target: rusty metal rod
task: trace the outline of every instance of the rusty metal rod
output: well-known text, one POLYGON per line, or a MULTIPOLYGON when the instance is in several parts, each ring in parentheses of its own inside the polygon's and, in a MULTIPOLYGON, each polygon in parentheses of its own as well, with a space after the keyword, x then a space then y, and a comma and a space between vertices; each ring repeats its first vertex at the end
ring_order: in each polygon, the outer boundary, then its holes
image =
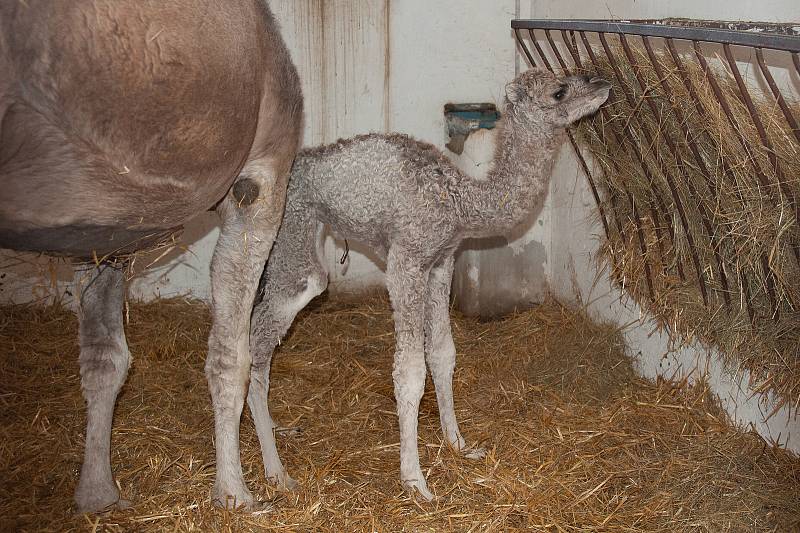
POLYGON ((533 30, 529 30, 530 35, 535 48, 536 48, 537 52, 541 58, 543 63, 548 70, 553 71, 553 69, 546 57, 544 53, 537 40, 533 30))
MULTIPOLYGON (((589 182, 591 191, 597 205, 606 237, 610 237, 610 228, 608 222, 594 179, 573 135, 568 130, 568 137, 571 145, 589 182)), ((517 32, 517 38, 525 51, 532 66, 536 67, 536 63, 528 49, 517 32)), ((612 198, 612 208, 619 233, 622 232, 622 225, 617 216, 616 211, 616 202, 612 198)), ((545 64, 549 65, 543 54, 542 48, 537 47, 537 51, 545 64)), ((530 30, 531 39, 535 41, 535 36, 532 30, 530 30)), ((552 67, 547 69, 552 71, 552 67)))
MULTIPOLYGON (((674 45, 672 39, 665 39, 669 51, 681 79, 689 94, 696 110, 699 116, 707 116, 708 112, 705 108, 692 82, 674 45)), ((731 184, 735 184, 736 180, 731 169, 724 158, 718 161, 722 165, 725 175, 731 184)), ((712 142, 716 142, 710 135, 706 129, 704 133, 710 138, 712 142)))
MULTIPOLYGON (((689 194, 697 200, 695 204, 702 223, 706 231, 716 264, 723 290, 723 295, 726 305, 730 308, 730 298, 727 278, 719 252, 715 243, 715 235, 710 220, 710 216, 693 183, 681 162, 680 152, 668 131, 661 131, 661 136, 675 160, 676 165, 689 190, 689 194)), ((624 34, 618 34, 625 55, 633 69, 634 75, 642 92, 642 97, 646 102, 655 119, 660 122, 659 112, 653 100, 647 97, 648 87, 640 72, 638 63, 624 34)), ((685 126, 682 113, 677 109, 679 121, 683 128, 683 132, 687 143, 691 146, 698 163, 704 167, 702 160, 692 141, 691 136, 685 126)), ((663 89, 669 94, 670 89, 654 56, 649 56, 654 69, 663 89)), ((643 43, 648 51, 652 54, 645 36, 642 36, 643 43)))
MULTIPOLYGON (((661 199, 661 194, 649 169, 644 159, 639 156, 637 148, 629 138, 622 136, 612 128, 611 131, 616 143, 632 154, 632 159, 638 161, 647 180, 653 192, 657 207, 650 206, 650 212, 657 238, 658 247, 663 269, 666 271, 666 255, 662 247, 661 217, 658 213, 663 212, 666 225, 673 242, 673 250, 675 246, 675 233, 671 219, 666 208, 661 199)), ((596 70, 598 69, 598 62, 592 48, 583 32, 578 32, 589 57, 596 70)), ((676 261, 676 265, 680 279, 685 281, 685 274, 680 261, 676 261)), ((601 107, 600 113, 605 122, 612 122, 605 109, 601 107)), ((575 59, 577 64, 581 65, 579 53, 576 49, 575 59)), ((612 158, 612 163, 619 174, 622 174, 615 160, 612 158)), ((623 191, 630 196, 626 188, 622 185, 623 191)))
MULTIPOLYGON (((648 129, 642 128, 641 130, 646 142, 650 149, 660 170, 667 182, 673 201, 678 212, 697 275, 704 303, 708 305, 708 295, 703 272, 699 259, 693 237, 689 229, 688 220, 673 177, 654 148, 655 145, 648 129)), ((612 52, 603 33, 598 33, 600 41, 612 67, 627 101, 631 108, 636 109, 636 101, 626 88, 623 78, 612 52)))
POLYGON ((746 85, 737 66, 736 61, 728 44, 723 45, 725 55, 733 74, 740 92, 740 98, 745 105, 757 130, 762 143, 767 153, 767 157, 774 172, 780 189, 789 201, 790 206, 794 208, 796 221, 800 226, 800 212, 792 191, 788 189, 784 181, 784 176, 779 161, 750 95, 746 85))
MULTIPOLYGON (((697 113, 701 117, 708 116, 708 112, 705 108, 690 78, 676 49, 673 40, 666 37, 665 41, 669 52, 681 80, 688 93, 697 113)), ((740 271, 739 275, 744 278, 743 286, 744 288, 744 297, 747 310, 751 323, 755 320, 755 315, 749 295, 749 288, 746 275, 740 271)), ((723 169, 724 174, 731 184, 735 184, 736 180, 731 169, 723 157, 719 162, 723 169)), ((705 129, 703 131, 712 142, 716 142, 705 129)), ((707 173, 708 169, 702 164, 703 173, 707 173)), ((645 41, 646 48, 650 44, 645 41)), ((677 106, 672 107, 677 110, 677 106)))
MULTIPOLYGON (((766 151, 768 159, 775 175, 779 189, 787 199, 791 208, 793 208, 795 216, 795 223, 800 227, 800 208, 791 190, 785 182, 784 177, 780 163, 756 109, 729 45, 726 42, 723 46, 725 56, 733 74, 739 89, 739 97, 745 105, 766 151)), ((772 283, 768 283, 767 287, 771 297, 775 296, 775 291, 772 283)), ((800 263, 800 251, 797 247, 793 247, 796 260, 800 263)), ((778 310, 776 297, 774 301, 776 319, 778 310)), ((774 273, 771 269, 767 272, 773 277, 774 273)), ((770 275, 765 278, 770 281, 770 275)))
POLYGON ((518 29, 514 27, 514 32, 518 43, 522 48, 524 53, 532 67, 536 67, 536 64, 529 50, 521 37, 518 29))
MULTIPOLYGON (((712 196, 717 197, 719 193, 696 143, 687 125, 687 118, 682 111, 681 106, 672 104, 671 108, 676 116, 687 144, 705 180, 706 185, 712 196)), ((672 89, 654 52, 647 36, 641 36, 642 41, 650 62, 663 90, 668 95, 672 93, 672 89)), ((714 249, 720 275, 720 280, 723 287, 723 294, 726 304, 730 307, 729 286, 724 266, 716 249, 714 249)), ((716 236, 707 223, 706 229, 713 240, 716 236)), ((707 214, 703 214, 704 222, 709 218, 707 214)), ((689 91, 693 98, 694 92, 692 87, 689 91)), ((752 311, 748 300, 747 304, 751 315, 752 311)), ((722 239, 719 239, 720 245, 722 245, 722 239)), ((690 84, 687 89, 691 88, 690 84)))
MULTIPOLYGON (((636 235, 639 241, 639 247, 643 257, 647 257, 647 242, 644 237, 644 232, 642 229, 642 219, 639 215, 639 211, 636 206, 636 204, 633 200, 633 196, 630 192, 625 190, 633 212, 633 218, 636 228, 636 235)), ((550 30, 545 30, 545 36, 555 57, 564 73, 569 73, 566 62, 553 41, 553 37, 550 33, 550 30)), ((644 269, 645 281, 647 284, 647 291, 651 301, 655 301, 655 294, 653 291, 653 275, 650 269, 650 262, 644 261, 644 269)))
POLYGON ((754 170, 761 186, 769 190, 770 185, 747 141, 740 130, 732 110, 720 88, 715 77, 706 60, 699 43, 695 41, 693 44, 695 54, 709 84, 717 99, 732 129, 736 135, 754 170))
MULTIPOLYGON (((642 253, 646 256, 646 241, 644 238, 644 233, 642 227, 643 223, 632 195, 628 190, 625 191, 631 205, 636 223, 636 229, 639 240, 642 253)), ((570 70, 567 65, 557 47, 549 31, 545 29, 545 34, 550 47, 554 55, 561 66, 565 73, 569 74, 570 70)), ((659 227, 660 223, 657 213, 653 210, 651 210, 655 217, 653 225, 658 235, 659 252, 662 258, 662 269, 665 269, 664 264, 664 254, 661 245, 659 227)), ((645 266, 646 281, 651 299, 654 299, 653 285, 651 277, 650 265, 646 261, 645 266)))
MULTIPOLYGON (((764 59, 762 48, 756 48, 756 55, 757 61, 763 76, 769 87, 789 126, 798 142, 800 144, 800 129, 796 120, 791 110, 788 106, 782 93, 778 87, 764 59)), ((792 248, 798 265, 800 268, 800 250, 796 244, 792 248)), ((792 302, 793 306, 797 307, 797 304, 789 297, 792 302)), ((793 55, 796 61, 796 54, 793 55)))
MULTIPOLYGON (((620 238, 624 240, 625 238, 625 232, 624 227, 618 216, 619 209, 617 205, 616 196, 611 190, 610 192, 611 208, 620 238)), ((554 72, 554 70, 550 63, 547 59, 542 48, 536 40, 536 37, 531 30, 531 37, 533 40, 536 51, 550 72, 554 72)), ((583 156, 578 148, 578 144, 573 137, 571 132, 567 131, 570 141, 580 160, 583 160, 583 156)), ((588 173, 588 166, 584 160, 581 164, 585 165, 585 169, 588 173)), ((598 193, 595 200, 599 201, 600 198, 598 193)), ((652 287, 652 281, 647 285, 652 287)), ((631 194, 626 191, 624 192, 629 196, 631 194)), ((592 174, 587 173, 587 177, 592 174)), ((650 296, 652 299, 652 292, 650 296)))
POLYGON ((588 180, 592 194, 596 203, 607 240, 610 236, 610 231, 605 212, 600 199, 598 191, 591 173, 585 160, 571 132, 568 132, 568 136, 573 149, 580 163, 582 169, 588 180))
MULTIPOLYGON (((748 155, 748 159, 756 173, 760 185, 770 192, 771 187, 768 181, 750 148, 749 144, 738 127, 737 122, 729 105, 717 82, 715 75, 711 70, 706 60, 699 43, 695 41, 693 45, 694 50, 705 76, 721 107, 731 127, 738 137, 740 144, 748 155)), ((771 306, 777 310, 777 302, 774 285, 767 256, 763 254, 761 258, 762 267, 764 273, 767 291, 770 301, 771 306)))
MULTIPOLYGON (((599 209, 606 236, 610 236, 610 229, 608 225, 606 216, 603 209, 599 194, 588 166, 571 132, 568 129, 568 137, 575 153, 589 181, 591 190, 599 209)), ((611 198, 612 208, 614 218, 618 231, 622 236, 623 230, 623 226, 618 217, 617 212, 616 200, 612 194, 611 198)), ((531 37, 534 42, 538 54, 549 71, 554 72, 546 58, 542 49, 536 42, 536 38, 531 29, 531 37)))
POLYGON ((736 82, 739 89, 739 97, 746 107, 763 145, 766 150, 768 159, 779 182, 782 180, 783 174, 774 151, 772 144, 768 137, 752 100, 736 63, 736 61, 728 44, 723 44, 723 50, 736 82))
POLYGON ((773 77, 764 59, 762 48, 756 48, 756 54, 757 62, 764 77, 773 95, 796 139, 800 142, 800 130, 796 121, 773 77))
MULTIPOLYGON (((570 31, 568 37, 567 30, 561 30, 562 39, 574 60, 576 56, 576 51, 578 47, 574 31, 570 31)), ((578 57, 578 60, 575 60, 575 64, 578 68, 582 68, 578 57)))

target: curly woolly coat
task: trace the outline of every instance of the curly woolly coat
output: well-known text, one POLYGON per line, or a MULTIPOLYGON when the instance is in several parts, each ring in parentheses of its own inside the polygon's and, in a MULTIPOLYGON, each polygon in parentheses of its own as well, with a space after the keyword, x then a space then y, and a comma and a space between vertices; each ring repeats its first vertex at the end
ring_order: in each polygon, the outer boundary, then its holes
POLYGON ((285 216, 260 286, 263 300, 255 306, 252 322, 253 367, 248 401, 258 429, 267 476, 287 486, 295 485, 278 459, 267 402, 270 356, 299 310, 327 287, 327 273, 321 257, 321 235, 324 225, 339 237, 363 242, 386 262, 387 286, 393 307, 396 330, 396 349, 393 374, 400 429, 401 479, 407 488, 415 489, 426 499, 432 498, 420 467, 417 446, 417 417, 428 365, 435 385, 443 433, 451 447, 477 457, 483 450, 468 450, 455 418, 452 390, 455 350, 450 329, 448 306, 455 251, 463 239, 501 234, 524 220, 547 190, 553 159, 569 124, 595 111, 608 97, 610 85, 603 80, 581 76, 559 79, 549 72, 532 70, 522 74, 507 86, 503 117, 498 125, 498 144, 493 168, 485 181, 474 180, 461 172, 436 147, 399 134, 369 134, 301 152, 296 160, 289 183, 285 216))

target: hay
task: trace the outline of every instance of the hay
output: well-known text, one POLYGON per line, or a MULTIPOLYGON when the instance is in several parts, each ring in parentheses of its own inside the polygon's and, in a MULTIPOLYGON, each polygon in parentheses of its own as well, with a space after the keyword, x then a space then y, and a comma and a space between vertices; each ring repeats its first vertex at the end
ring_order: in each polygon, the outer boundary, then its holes
MULTIPOLYGON (((655 53, 660 73, 654 69, 644 49, 632 47, 635 66, 628 61, 622 49, 611 49, 623 78, 620 84, 601 47, 594 51, 600 59, 596 71, 616 85, 605 113, 581 126, 578 134, 590 149, 599 167, 595 176, 605 193, 602 206, 611 228, 600 258, 611 267, 612 277, 679 342, 700 342, 719 349, 733 372, 747 371, 755 390, 776 392, 782 403, 797 406, 800 401, 800 235, 797 206, 800 201, 800 145, 772 97, 754 89, 750 91, 783 176, 777 174, 730 72, 714 68, 720 89, 731 108, 737 130, 728 121, 700 65, 693 56, 684 55, 682 62, 703 107, 698 110, 670 54, 655 53), (709 295, 704 303, 697 264, 709 295), (700 162, 686 139, 685 130, 696 145, 700 162), (677 194, 685 215, 685 226, 674 198, 677 194), (664 139, 674 140, 675 156, 664 139), (642 161, 647 166, 653 181, 642 171, 642 161), (625 90, 633 97, 634 105, 627 103, 625 90), (752 160, 742 146, 740 135, 752 155, 752 160), (636 73, 643 79, 645 90, 638 84, 636 73), (647 252, 641 253, 642 239, 647 252)), ((800 117, 800 103, 787 102, 796 117, 800 117)))
POLYGON ((730 428, 702 386, 648 382, 635 378, 615 330, 590 323, 584 316, 552 303, 490 323, 454 316, 454 334, 460 357, 453 387, 462 429, 469 442, 480 441, 490 452, 477 463, 460 457, 441 444, 437 406, 429 382, 420 413, 421 461, 438 502, 419 505, 404 494, 399 483, 398 435, 391 377, 393 330, 389 304, 383 297, 345 303, 321 300, 299 318, 275 359, 270 403, 276 420, 287 427, 301 426, 302 433, 279 432, 278 444, 282 459, 303 488, 294 494, 279 493, 265 483, 257 440, 248 413, 242 419, 242 447, 245 476, 254 492, 273 504, 268 513, 254 516, 217 511, 208 502, 214 473, 212 412, 202 367, 210 315, 204 305, 175 299, 131 307, 128 331, 134 363, 117 408, 113 440, 113 467, 124 494, 134 500, 134 508, 101 517, 75 516, 71 499, 82 455, 84 416, 79 388, 75 318, 60 308, 0 307, 0 359, 3 438, 0 445, 0 530, 221 531, 279 530, 288 531, 485 531, 508 530, 567 531, 788 531, 800 528, 800 460, 756 437, 730 428))

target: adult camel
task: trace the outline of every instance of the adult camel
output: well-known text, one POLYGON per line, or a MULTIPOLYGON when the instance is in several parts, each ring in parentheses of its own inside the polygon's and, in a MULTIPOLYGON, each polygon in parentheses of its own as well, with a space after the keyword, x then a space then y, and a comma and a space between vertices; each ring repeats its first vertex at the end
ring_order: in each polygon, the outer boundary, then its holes
POLYGON ((287 177, 300 140, 303 102, 298 76, 265 0, 184 0, 121 2, 109 0, 4 0, 0 9, 0 247, 77 258, 75 271, 84 278, 79 307, 80 368, 87 413, 85 454, 75 498, 80 510, 93 511, 124 504, 113 478, 110 462, 110 437, 114 405, 131 361, 122 322, 124 281, 119 257, 148 248, 174 232, 195 215, 214 207, 221 218, 221 232, 211 262, 212 316, 206 371, 214 408, 217 474, 212 497, 223 506, 252 505, 253 499, 243 479, 239 451, 239 422, 250 372, 249 325, 255 290, 283 213, 287 177))

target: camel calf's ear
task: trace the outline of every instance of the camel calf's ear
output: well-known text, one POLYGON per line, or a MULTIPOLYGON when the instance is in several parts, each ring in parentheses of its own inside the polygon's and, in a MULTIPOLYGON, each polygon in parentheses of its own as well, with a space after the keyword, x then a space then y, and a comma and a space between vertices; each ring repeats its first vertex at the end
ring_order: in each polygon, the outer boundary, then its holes
POLYGON ((520 84, 515 81, 512 81, 505 86, 507 100, 513 104, 519 104, 529 98, 529 96, 526 87, 520 84))

